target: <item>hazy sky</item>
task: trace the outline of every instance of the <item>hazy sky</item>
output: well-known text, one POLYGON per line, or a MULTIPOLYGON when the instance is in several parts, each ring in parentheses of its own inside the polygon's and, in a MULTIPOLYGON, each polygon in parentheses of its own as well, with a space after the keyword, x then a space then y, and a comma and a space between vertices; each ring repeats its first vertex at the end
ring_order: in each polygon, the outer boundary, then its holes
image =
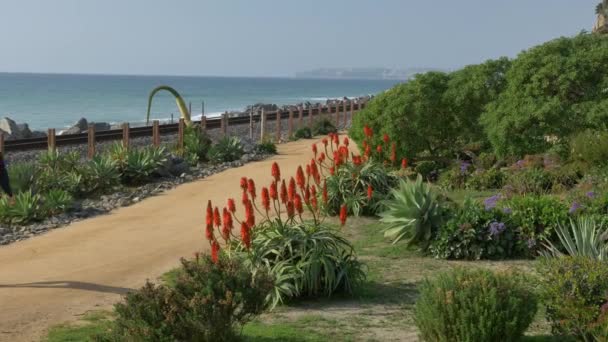
POLYGON ((453 68, 504 55, 514 56, 523 49, 550 39, 591 29, 595 19, 594 10, 598 0, 278 0, 0 0, 0 71, 135 74, 250 76, 289 76, 296 72, 322 67, 426 67, 453 68))

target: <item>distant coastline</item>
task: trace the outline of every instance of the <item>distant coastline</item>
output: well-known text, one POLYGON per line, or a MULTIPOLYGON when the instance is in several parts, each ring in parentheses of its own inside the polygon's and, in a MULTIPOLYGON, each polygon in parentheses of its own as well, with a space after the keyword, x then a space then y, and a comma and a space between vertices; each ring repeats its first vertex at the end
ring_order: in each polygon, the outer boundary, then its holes
POLYGON ((295 73, 295 78, 300 79, 333 79, 338 80, 342 79, 347 80, 384 80, 405 81, 413 77, 414 75, 431 71, 444 71, 438 68, 410 68, 402 69, 380 68, 320 68, 314 70, 299 72, 295 73))

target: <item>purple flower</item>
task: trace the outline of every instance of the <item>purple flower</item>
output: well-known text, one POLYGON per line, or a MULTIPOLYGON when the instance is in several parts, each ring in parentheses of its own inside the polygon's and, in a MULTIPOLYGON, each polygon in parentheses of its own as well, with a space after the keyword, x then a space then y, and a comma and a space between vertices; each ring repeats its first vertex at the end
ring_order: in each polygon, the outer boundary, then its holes
POLYGON ((506 228, 505 224, 502 222, 492 222, 489 227, 489 233, 491 237, 497 236, 498 235, 503 232, 506 228))
POLYGON ((527 246, 530 250, 531 249, 535 246, 536 246, 536 240, 532 238, 529 238, 527 241, 527 246))
POLYGON ((495 208, 497 204, 501 197, 500 194, 499 194, 492 196, 484 200, 484 206, 486 211, 489 211, 495 208))
POLYGON ((516 162, 516 166, 519 168, 523 168, 525 165, 525 161, 523 160, 519 160, 516 162))
POLYGON ((509 214, 513 213, 512 212, 512 209, 507 207, 506 207, 502 209, 503 213, 508 215, 509 214))
POLYGON ((462 163, 461 161, 460 168, 461 174, 466 174, 468 170, 468 169, 471 165, 471 163, 463 161, 462 163))
POLYGON ((572 214, 574 213, 582 207, 583 206, 579 203, 575 201, 576 202, 573 202, 569 210, 569 213, 572 214))
POLYGON ((591 199, 595 198, 596 197, 596 193, 594 191, 590 191, 586 193, 586 196, 591 199))

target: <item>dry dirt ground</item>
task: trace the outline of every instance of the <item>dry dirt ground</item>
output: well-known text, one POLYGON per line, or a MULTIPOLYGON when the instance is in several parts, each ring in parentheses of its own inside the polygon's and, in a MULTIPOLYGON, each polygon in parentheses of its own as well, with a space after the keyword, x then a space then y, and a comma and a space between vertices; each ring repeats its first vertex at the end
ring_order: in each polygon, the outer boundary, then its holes
POLYGON ((293 175, 298 165, 303 164, 311 158, 310 146, 313 140, 301 140, 296 142, 279 145, 279 155, 264 161, 247 164, 174 189, 130 207, 119 209, 107 215, 76 223, 64 228, 55 230, 41 236, 0 248, 0 341, 35 341, 44 335, 49 326, 62 322, 75 320, 86 311, 110 308, 126 291, 140 287, 148 279, 155 279, 178 264, 180 258, 208 248, 204 235, 204 208, 208 199, 222 206, 229 196, 239 196, 239 178, 245 176, 254 179, 258 184, 270 182, 270 167, 273 161, 278 162, 283 173, 293 175))

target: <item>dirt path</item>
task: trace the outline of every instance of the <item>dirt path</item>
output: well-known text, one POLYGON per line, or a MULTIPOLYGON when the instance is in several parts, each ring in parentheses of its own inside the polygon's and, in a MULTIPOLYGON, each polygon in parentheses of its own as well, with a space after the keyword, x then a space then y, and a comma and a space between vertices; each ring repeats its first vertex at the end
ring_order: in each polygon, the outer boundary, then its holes
POLYGON ((279 163, 283 175, 294 175, 298 165, 305 163, 311 156, 310 148, 312 139, 279 145, 279 155, 267 160, 248 164, 242 167, 231 169, 198 181, 184 185, 130 207, 119 209, 108 215, 76 223, 65 229, 58 229, 41 236, 0 248, 0 341, 37 341, 51 325, 75 319, 88 310, 108 308, 120 298, 126 291, 140 287, 148 279, 155 279, 178 264, 180 258, 209 247, 203 236, 204 208, 208 199, 223 205, 228 197, 240 197, 239 180, 243 175, 252 178, 259 184, 270 182, 270 166, 275 160, 279 163))

